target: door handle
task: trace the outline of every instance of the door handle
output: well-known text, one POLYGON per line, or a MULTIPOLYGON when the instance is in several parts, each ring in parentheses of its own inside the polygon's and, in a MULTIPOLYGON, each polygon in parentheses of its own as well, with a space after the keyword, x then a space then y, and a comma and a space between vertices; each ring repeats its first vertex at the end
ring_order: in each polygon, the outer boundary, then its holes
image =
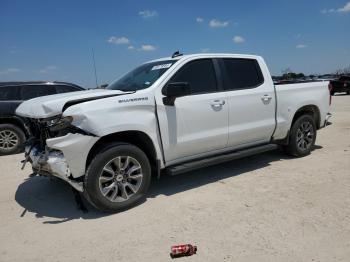
POLYGON ((222 106, 226 103, 225 102, 224 100, 215 100, 211 102, 210 105, 215 106, 222 106))
POLYGON ((272 98, 272 96, 266 94, 261 97, 261 98, 264 103, 265 104, 269 103, 272 98))
POLYGON ((215 100, 210 103, 210 104, 213 110, 215 111, 219 111, 223 108, 222 107, 225 103, 225 101, 223 100, 215 100))

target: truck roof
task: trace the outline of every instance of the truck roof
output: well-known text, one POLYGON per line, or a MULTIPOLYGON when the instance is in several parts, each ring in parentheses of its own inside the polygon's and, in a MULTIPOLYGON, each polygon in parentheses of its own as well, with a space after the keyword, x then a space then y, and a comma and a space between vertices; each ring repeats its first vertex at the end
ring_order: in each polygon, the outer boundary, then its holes
POLYGON ((168 61, 171 60, 177 60, 189 58, 206 58, 225 57, 237 58, 256 59, 261 57, 257 55, 244 54, 224 53, 195 53, 197 54, 179 55, 181 56, 171 57, 164 57, 162 58, 149 61, 148 62, 168 61))

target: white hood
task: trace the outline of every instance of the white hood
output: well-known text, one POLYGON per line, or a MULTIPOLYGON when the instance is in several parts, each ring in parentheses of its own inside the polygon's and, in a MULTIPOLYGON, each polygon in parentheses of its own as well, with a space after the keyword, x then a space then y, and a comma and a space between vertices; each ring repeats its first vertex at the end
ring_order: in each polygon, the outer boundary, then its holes
POLYGON ((38 118, 46 118, 58 115, 62 113, 62 110, 66 103, 75 100, 94 98, 117 95, 126 93, 118 90, 112 90, 97 89, 93 90, 80 91, 60 94, 39 97, 24 102, 20 104, 16 111, 16 114, 23 117, 38 118))

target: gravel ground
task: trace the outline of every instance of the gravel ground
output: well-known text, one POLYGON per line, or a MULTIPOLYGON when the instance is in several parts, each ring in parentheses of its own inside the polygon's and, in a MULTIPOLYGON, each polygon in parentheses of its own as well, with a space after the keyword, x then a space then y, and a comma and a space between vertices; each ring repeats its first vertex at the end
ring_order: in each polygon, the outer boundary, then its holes
POLYGON ((189 261, 350 261, 350 96, 336 96, 333 100, 331 126, 319 131, 315 149, 310 156, 298 159, 288 158, 283 153, 276 151, 200 170, 174 177, 165 176, 153 183, 147 200, 139 206, 120 214, 105 214, 97 212, 88 205, 88 214, 77 210, 70 187, 62 182, 39 178, 27 179, 30 172, 29 165, 21 172, 19 161, 24 157, 20 155, 0 157, 1 182, 0 187, 0 261, 169 261, 170 246, 179 243, 192 243, 198 245, 198 254, 178 260, 189 261))

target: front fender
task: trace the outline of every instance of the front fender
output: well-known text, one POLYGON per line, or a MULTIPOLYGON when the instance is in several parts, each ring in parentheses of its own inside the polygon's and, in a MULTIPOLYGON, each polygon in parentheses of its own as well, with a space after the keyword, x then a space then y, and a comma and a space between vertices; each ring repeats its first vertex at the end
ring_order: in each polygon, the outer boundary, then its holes
POLYGON ((135 94, 127 96, 123 96, 122 100, 118 97, 107 98, 96 101, 91 101, 69 107, 63 114, 65 116, 72 116, 74 120, 71 124, 85 131, 98 137, 104 137, 111 134, 128 131, 139 131, 144 133, 150 137, 154 146, 158 158, 163 164, 163 160, 160 146, 161 142, 157 126, 158 125, 155 110, 154 97, 140 94, 135 98, 135 94), (144 98, 148 99, 138 99, 138 97, 144 98))

